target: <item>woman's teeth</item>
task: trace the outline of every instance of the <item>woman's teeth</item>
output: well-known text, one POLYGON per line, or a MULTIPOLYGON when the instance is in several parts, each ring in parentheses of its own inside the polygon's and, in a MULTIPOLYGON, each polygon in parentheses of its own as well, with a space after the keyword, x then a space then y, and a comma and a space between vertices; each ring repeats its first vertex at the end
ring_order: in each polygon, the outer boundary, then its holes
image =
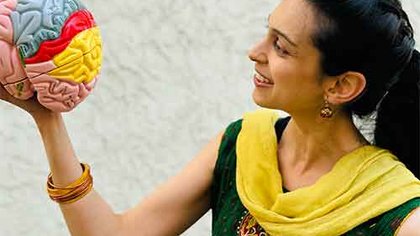
POLYGON ((263 77, 262 75, 255 71, 256 79, 260 82, 269 84, 273 84, 271 81, 263 77))

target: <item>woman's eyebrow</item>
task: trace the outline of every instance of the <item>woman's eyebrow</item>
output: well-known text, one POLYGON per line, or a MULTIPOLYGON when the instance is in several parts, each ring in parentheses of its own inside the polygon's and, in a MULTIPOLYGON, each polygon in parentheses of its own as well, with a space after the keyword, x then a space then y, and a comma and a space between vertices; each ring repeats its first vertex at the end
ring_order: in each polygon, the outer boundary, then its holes
POLYGON ((269 14, 267 20, 269 29, 273 30, 274 32, 283 38, 293 46, 296 47, 298 47, 298 45, 290 39, 290 37, 286 36, 288 35, 284 33, 277 29, 270 27, 269 22, 269 21, 271 14, 269 14))

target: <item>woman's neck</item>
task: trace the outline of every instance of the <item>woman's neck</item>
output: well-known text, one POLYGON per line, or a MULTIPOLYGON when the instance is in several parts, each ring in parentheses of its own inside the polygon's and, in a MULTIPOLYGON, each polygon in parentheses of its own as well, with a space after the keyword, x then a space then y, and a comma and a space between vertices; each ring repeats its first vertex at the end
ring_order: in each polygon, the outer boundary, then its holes
POLYGON ((344 115, 336 114, 332 119, 313 118, 306 116, 293 116, 286 128, 279 143, 279 154, 287 155, 287 163, 289 167, 296 168, 296 171, 303 173, 315 169, 330 169, 343 155, 369 143, 364 137, 363 137, 355 126, 350 117, 344 115))

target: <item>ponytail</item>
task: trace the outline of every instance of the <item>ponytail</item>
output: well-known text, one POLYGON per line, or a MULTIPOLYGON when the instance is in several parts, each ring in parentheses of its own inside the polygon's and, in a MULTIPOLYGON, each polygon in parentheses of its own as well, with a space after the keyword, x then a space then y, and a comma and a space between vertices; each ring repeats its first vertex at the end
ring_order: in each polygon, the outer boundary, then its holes
POLYGON ((376 127, 374 133, 374 139, 375 145, 389 150, 396 155, 417 178, 420 178, 420 91, 420 53, 416 50, 414 50, 409 63, 399 76, 399 80, 390 88, 379 106, 376 121, 376 127))

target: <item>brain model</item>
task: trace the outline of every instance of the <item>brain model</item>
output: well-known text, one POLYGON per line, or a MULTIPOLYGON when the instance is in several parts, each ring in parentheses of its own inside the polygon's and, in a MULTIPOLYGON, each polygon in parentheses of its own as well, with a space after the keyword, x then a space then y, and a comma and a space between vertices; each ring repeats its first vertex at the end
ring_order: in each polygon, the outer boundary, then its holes
POLYGON ((91 13, 77 0, 0 0, 0 83, 11 95, 19 99, 25 100, 35 96, 42 105, 54 111, 65 112, 72 110, 90 94, 98 78, 102 59, 102 50, 100 33, 91 13))

